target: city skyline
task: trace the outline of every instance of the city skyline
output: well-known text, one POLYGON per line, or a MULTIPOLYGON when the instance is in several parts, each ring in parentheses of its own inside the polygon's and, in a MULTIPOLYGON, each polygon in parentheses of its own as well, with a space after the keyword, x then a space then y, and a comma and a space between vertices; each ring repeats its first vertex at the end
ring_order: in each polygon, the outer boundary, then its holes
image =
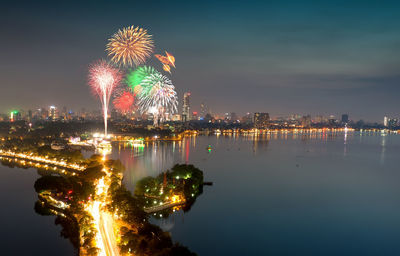
MULTIPOLYGON (((266 111, 242 112, 231 111, 218 113, 213 111, 211 107, 207 105, 204 101, 198 106, 193 107, 190 103, 185 105, 185 95, 191 93, 185 92, 180 106, 181 108, 175 115, 170 116, 168 120, 177 121, 173 116, 179 116, 179 121, 202 120, 201 118, 208 114, 217 119, 225 119, 229 116, 229 120, 233 120, 230 116, 232 114, 236 116, 238 121, 250 114, 263 113, 267 113, 270 117, 271 120, 281 120, 300 119, 306 116, 310 116, 314 122, 318 123, 318 119, 327 119, 334 118, 339 121, 343 118, 344 114, 348 119, 354 122, 359 121, 363 121, 369 123, 373 123, 384 124, 388 118, 396 120, 400 119, 399 114, 391 115, 384 115, 378 120, 367 120, 354 118, 352 114, 348 112, 342 113, 337 112, 329 113, 324 113, 316 112, 317 114, 304 113, 298 112, 292 112, 287 114, 273 113, 266 111), (204 108, 208 110, 204 112, 204 108)), ((101 116, 101 107, 88 109, 84 107, 80 108, 70 108, 66 106, 53 105, 45 106, 29 109, 15 108, 5 112, 0 112, 0 116, 7 117, 16 113, 22 113, 27 116, 31 113, 50 112, 55 109, 59 116, 61 113, 77 116, 84 114, 89 114, 93 116, 101 116)), ((141 116, 138 111, 133 111, 128 115, 133 116, 141 116)), ((110 116, 114 111, 118 112, 118 109, 113 107, 108 114, 110 116)), ((126 113, 122 115, 129 114, 126 113)))
MULTIPOLYGON (((184 123, 194 121, 199 121, 206 123, 212 120, 222 122, 233 123, 254 124, 254 128, 261 127, 267 127, 270 125, 281 125, 283 121, 287 125, 298 123, 304 127, 308 127, 312 124, 319 125, 362 125, 366 124, 376 126, 381 126, 391 128, 395 128, 400 125, 398 116, 383 116, 383 119, 375 122, 359 119, 353 119, 349 113, 322 115, 322 114, 313 115, 301 113, 294 113, 287 115, 278 115, 265 112, 248 112, 244 114, 239 114, 235 112, 213 113, 207 105, 203 101, 200 106, 200 111, 191 110, 190 99, 190 93, 186 92, 184 97, 181 112, 171 115, 167 115, 166 121, 179 122, 184 123)), ((33 110, 15 109, 7 113, 0 113, 0 121, 9 121, 24 120, 29 122, 43 120, 53 121, 90 120, 97 120, 103 118, 100 110, 96 109, 92 110, 83 108, 78 110, 65 107, 59 107, 52 105, 51 106, 38 108, 33 110)), ((123 119, 127 120, 136 121, 151 120, 154 116, 147 114, 141 114, 135 111, 122 113, 115 108, 108 113, 108 116, 115 120, 123 119)))
POLYGON ((176 57, 177 68, 172 76, 176 84, 180 103, 182 105, 183 92, 190 91, 194 95, 191 99, 195 107, 206 101, 216 113, 235 112, 239 113, 263 111, 278 115, 288 115, 294 112, 315 115, 337 113, 350 113, 353 118, 371 121, 381 121, 383 116, 398 116, 399 74, 397 67, 400 59, 397 43, 400 39, 397 30, 399 23, 397 3, 383 5, 376 1, 335 4, 331 3, 291 2, 286 4, 254 2, 230 5, 225 2, 214 3, 205 1, 201 3, 154 2, 145 4, 141 2, 115 3, 65 3, 54 5, 42 2, 26 3, 26 8, 18 8, 18 4, 8 3, 3 6, 7 13, 0 18, 3 24, 1 31, 4 37, 0 64, 3 70, 0 82, 3 91, 0 97, 0 112, 7 112, 15 108, 32 109, 36 106, 73 105, 81 108, 94 109, 100 107, 87 88, 87 67, 99 57, 106 57, 104 46, 108 39, 119 27, 134 24, 143 25, 157 38, 156 54, 169 49, 176 57), (14 47, 19 51, 8 51, 14 47))

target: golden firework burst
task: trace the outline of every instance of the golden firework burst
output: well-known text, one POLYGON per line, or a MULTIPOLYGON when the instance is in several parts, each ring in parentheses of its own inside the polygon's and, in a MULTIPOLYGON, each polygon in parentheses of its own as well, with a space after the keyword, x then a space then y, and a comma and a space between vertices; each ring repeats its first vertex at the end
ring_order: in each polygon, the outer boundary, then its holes
POLYGON ((110 38, 106 48, 108 54, 113 62, 117 64, 121 64, 125 66, 129 66, 138 65, 145 63, 147 58, 149 58, 153 52, 154 44, 152 38, 152 36, 147 33, 147 30, 137 27, 132 26, 121 29, 110 38))

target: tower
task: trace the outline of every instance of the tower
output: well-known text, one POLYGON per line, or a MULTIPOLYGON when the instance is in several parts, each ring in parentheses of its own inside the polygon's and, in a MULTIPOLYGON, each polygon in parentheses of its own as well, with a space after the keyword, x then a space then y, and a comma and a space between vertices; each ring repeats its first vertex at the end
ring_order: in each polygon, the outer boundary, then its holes
POLYGON ((185 92, 183 97, 183 101, 182 118, 182 122, 185 122, 190 120, 190 97, 191 93, 189 92, 185 92))

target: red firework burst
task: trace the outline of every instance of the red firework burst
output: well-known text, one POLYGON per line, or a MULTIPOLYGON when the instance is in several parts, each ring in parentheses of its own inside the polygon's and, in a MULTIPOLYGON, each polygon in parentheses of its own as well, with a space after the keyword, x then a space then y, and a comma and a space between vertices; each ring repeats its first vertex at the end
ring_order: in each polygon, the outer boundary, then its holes
POLYGON ((134 102, 134 95, 131 93, 127 91, 125 91, 118 97, 114 99, 113 103, 115 108, 121 112, 126 112, 130 110, 134 102))

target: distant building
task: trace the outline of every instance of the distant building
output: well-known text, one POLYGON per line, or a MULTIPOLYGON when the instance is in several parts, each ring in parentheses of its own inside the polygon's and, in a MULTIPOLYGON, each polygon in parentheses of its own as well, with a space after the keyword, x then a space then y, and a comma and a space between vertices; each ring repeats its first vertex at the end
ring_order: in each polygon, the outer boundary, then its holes
POLYGON ((394 128, 398 126, 398 119, 396 118, 390 118, 388 121, 388 127, 390 128, 394 128))
POLYGON ((336 119, 334 115, 330 115, 328 121, 329 125, 335 125, 336 123, 336 119))
POLYGON ((396 118, 390 118, 386 116, 384 118, 384 126, 388 128, 393 128, 398 126, 399 122, 400 121, 396 118))
POLYGON ((213 117, 210 113, 207 113, 204 118, 204 121, 209 122, 213 122, 214 118, 213 117))
POLYGON ((17 121, 22 119, 22 115, 21 115, 20 111, 16 110, 14 110, 10 112, 10 115, 9 120, 12 122, 17 121))
POLYGON ((225 113, 224 116, 224 120, 226 121, 230 121, 231 119, 230 113, 225 113))
POLYGON ((44 120, 48 118, 49 114, 47 113, 49 113, 46 108, 43 107, 38 109, 37 110, 35 114, 35 117, 40 120, 44 120))
POLYGON ((269 114, 270 113, 264 113, 256 112, 258 113, 254 113, 254 126, 257 128, 264 128, 268 127, 270 119, 269 114))
POLYGON ((230 118, 231 122, 237 122, 239 119, 236 113, 234 112, 233 112, 230 114, 230 118))
POLYGON ((342 124, 347 124, 349 122, 349 118, 348 114, 342 114, 341 121, 342 124))
POLYGON ((247 113, 246 115, 241 118, 241 122, 245 124, 249 124, 252 123, 252 117, 250 113, 247 113))
POLYGON ((198 120, 198 113, 199 112, 196 111, 192 112, 192 120, 198 120))
POLYGON ((304 127, 310 127, 311 125, 311 116, 309 115, 305 116, 303 116, 301 120, 301 125, 304 127))
POLYGON ((191 120, 190 113, 190 97, 191 93, 189 92, 185 92, 183 97, 183 101, 182 118, 182 122, 185 122, 191 120))
POLYGON ((48 114, 49 112, 49 119, 53 121, 57 119, 57 108, 54 106, 50 106, 49 110, 48 114))
POLYGON ((31 122, 33 118, 33 115, 32 110, 28 110, 28 121, 31 122))
POLYGON ((325 122, 325 118, 321 115, 317 115, 315 118, 315 123, 320 124, 326 123, 325 122))
POLYGON ((200 104, 200 118, 203 119, 204 119, 207 113, 209 113, 209 110, 207 105, 204 102, 200 104))

